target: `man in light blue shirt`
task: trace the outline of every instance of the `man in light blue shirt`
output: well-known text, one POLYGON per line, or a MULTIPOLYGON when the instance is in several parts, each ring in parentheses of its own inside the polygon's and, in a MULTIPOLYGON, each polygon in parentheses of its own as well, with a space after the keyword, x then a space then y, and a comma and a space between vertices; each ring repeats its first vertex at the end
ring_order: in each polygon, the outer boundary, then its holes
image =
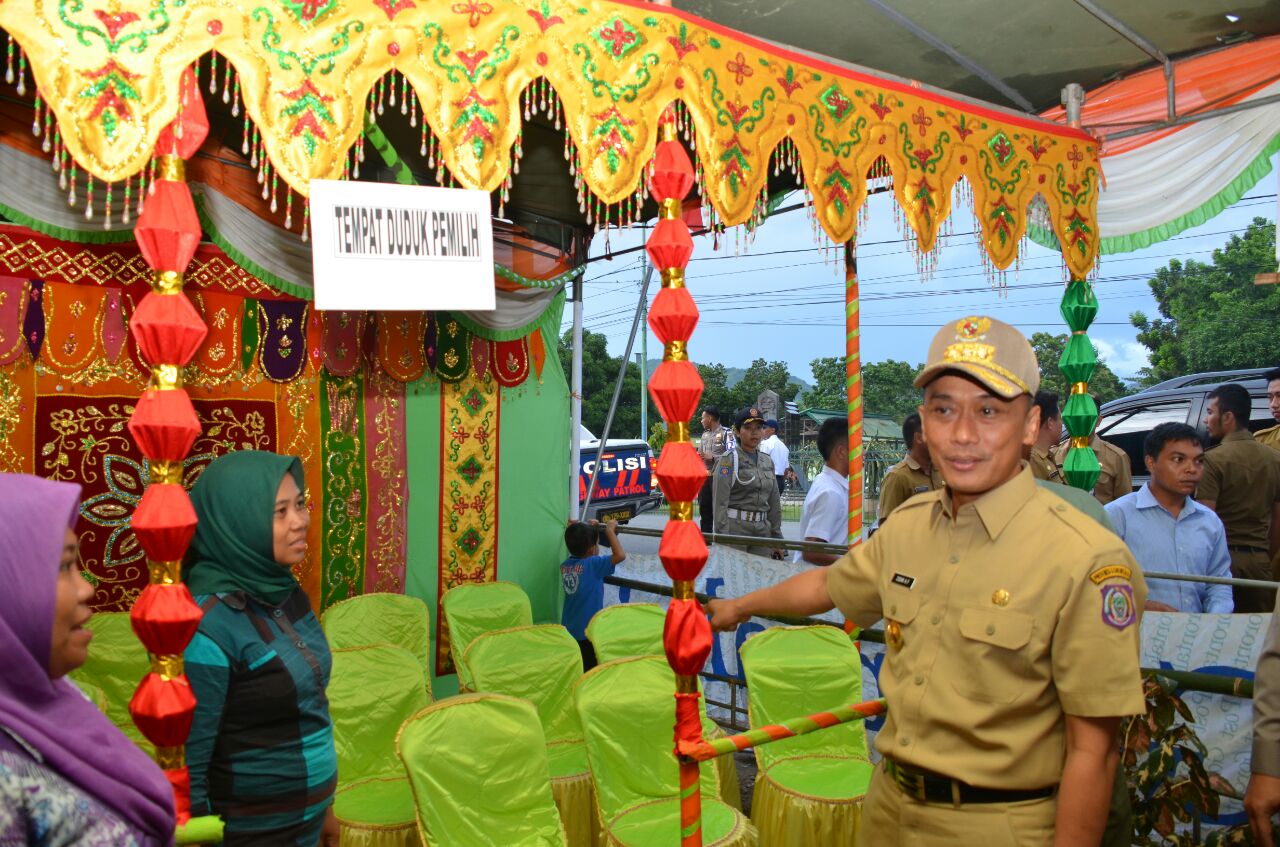
MULTIPOLYGON (((1224 525, 1214 512, 1191 498, 1203 473, 1204 439, 1200 433, 1184 423, 1162 423, 1150 432, 1144 443, 1145 462, 1152 479, 1140 489, 1105 505, 1107 514, 1145 572, 1169 572, 1198 576, 1231 577, 1224 525)), ((1151 611, 1227 614, 1234 610, 1231 586, 1176 580, 1148 579, 1149 596, 1145 608, 1151 611)))

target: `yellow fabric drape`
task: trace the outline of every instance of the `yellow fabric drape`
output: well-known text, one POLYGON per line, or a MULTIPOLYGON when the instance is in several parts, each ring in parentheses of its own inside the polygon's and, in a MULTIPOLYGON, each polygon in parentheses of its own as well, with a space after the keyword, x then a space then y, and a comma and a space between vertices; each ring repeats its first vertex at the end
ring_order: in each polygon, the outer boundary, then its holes
POLYGON ((752 819, 758 830, 760 847, 786 847, 805 844, 820 845, 827 847, 855 847, 861 817, 862 797, 844 801, 833 801, 827 798, 809 797, 787 789, 770 778, 767 771, 761 771, 758 776, 753 789, 752 819))
POLYGON ((1032 198, 1041 193, 1070 271, 1080 277, 1092 267, 1097 249, 1096 204, 1100 173, 1096 142, 1078 130, 931 92, 788 51, 681 12, 633 0, 500 0, 454 3, 392 2, 388 0, 286 0, 278 4, 228 4, 215 0, 115 0, 108 13, 85 4, 11 0, 0 5, 0 24, 25 49, 39 89, 58 120, 69 152, 94 177, 116 181, 141 171, 160 131, 177 114, 180 71, 214 49, 238 70, 247 113, 260 129, 267 156, 283 180, 306 196, 311 179, 341 177, 348 151, 361 133, 368 92, 390 71, 399 71, 416 93, 450 174, 464 187, 494 191, 506 181, 520 128, 521 94, 535 79, 549 80, 563 105, 565 123, 587 191, 606 204, 634 198, 654 148, 659 115, 672 101, 682 100, 688 110, 709 201, 729 226, 745 222, 756 213, 774 149, 789 138, 824 230, 840 244, 853 237, 869 170, 883 156, 893 173, 896 198, 923 251, 932 250, 959 178, 968 180, 988 257, 1000 269, 1013 262, 1032 198))
POLYGON ((590 772, 551 779, 552 792, 566 834, 568 847, 595 847, 600 844, 601 834, 598 810, 596 806, 590 772))

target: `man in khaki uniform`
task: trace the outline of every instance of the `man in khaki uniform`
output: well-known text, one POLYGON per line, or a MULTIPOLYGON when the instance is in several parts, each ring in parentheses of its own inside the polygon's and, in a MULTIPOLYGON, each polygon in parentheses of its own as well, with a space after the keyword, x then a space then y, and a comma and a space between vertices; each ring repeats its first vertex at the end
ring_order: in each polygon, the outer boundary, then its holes
POLYGON ((1266 373, 1264 377, 1267 382, 1267 393, 1270 412, 1277 425, 1263 429, 1255 433, 1255 439, 1260 443, 1280 450, 1280 367, 1266 373))
POLYGON ((1256 844, 1273 845, 1271 817, 1280 809, 1280 615, 1273 615, 1265 641, 1257 663, 1253 701, 1253 739, 1250 778, 1244 799, 1244 803, 1256 844))
MULTIPOLYGON (((738 412, 735 421, 736 446, 717 461, 713 478, 716 533, 782 539, 780 497, 770 456, 758 449, 763 434, 764 420, 756 408, 738 412)), ((754 546, 745 549, 756 555, 782 559, 784 554, 781 548, 754 546)))
POLYGON ((714 519, 713 492, 713 474, 715 463, 727 452, 731 439, 728 429, 721 425, 720 412, 717 408, 710 406, 704 408, 701 418, 703 430, 699 443, 698 451, 707 469, 707 479, 699 493, 699 517, 701 532, 706 533, 712 532, 714 519))
POLYGON ((885 521, 888 515, 914 495, 942 488, 943 483, 940 475, 934 468, 921 432, 921 420, 919 414, 911 413, 904 421, 902 430, 904 442, 909 447, 906 456, 889 470, 882 483, 877 512, 880 523, 885 521))
MULTIPOLYGON (((1089 445, 1097 456, 1100 466, 1100 474, 1093 490, 1094 497, 1103 505, 1133 492, 1132 482, 1131 464, 1128 456, 1124 451, 1101 438, 1095 432, 1090 439, 1089 445)), ((1062 470, 1067 456, 1070 451, 1070 440, 1054 448, 1050 454, 1064 480, 1065 476, 1062 470)))
MULTIPOLYGON (((1211 391, 1208 396, 1205 423, 1211 439, 1219 443, 1204 456, 1204 472, 1195 495, 1201 503, 1216 512, 1225 528, 1232 575, 1239 578, 1268 580, 1272 578, 1271 561, 1280 545, 1280 452, 1258 443, 1249 429, 1251 402, 1248 392, 1239 384, 1227 383, 1211 391)), ((1271 612, 1275 605, 1275 590, 1233 586, 1235 612, 1271 612)))
POLYGON ((863 806, 859 845, 978 845, 1003 832, 999 843, 1097 845, 1102 835, 1118 757, 1115 740, 1120 718, 1145 711, 1139 667, 1138 614, 1147 593, 1140 569, 1119 538, 1036 484, 1020 453, 1033 442, 1040 422, 1031 398, 1040 381, 1035 354, 1018 330, 988 317, 969 317, 949 324, 936 336, 916 385, 924 387, 923 419, 926 442, 947 486, 905 503, 881 531, 828 568, 815 569, 739 599, 711 601, 712 626, 723 631, 758 614, 812 615, 837 607, 860 627, 885 619, 886 658, 879 679, 889 712, 875 743, 884 757, 874 775, 863 806))
POLYGON ((1058 467, 1050 457, 1050 450, 1060 442, 1062 424, 1058 395, 1054 392, 1041 390, 1036 393, 1034 403, 1040 411, 1040 428, 1035 441, 1030 450, 1028 460, 1035 478, 1043 481, 1067 484, 1058 467))

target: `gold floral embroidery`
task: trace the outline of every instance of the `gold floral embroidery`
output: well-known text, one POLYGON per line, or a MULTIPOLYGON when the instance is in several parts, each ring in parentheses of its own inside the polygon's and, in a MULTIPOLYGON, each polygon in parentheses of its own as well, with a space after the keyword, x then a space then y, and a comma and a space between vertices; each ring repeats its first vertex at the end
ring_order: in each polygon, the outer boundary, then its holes
MULTIPOLYGON (((446 331, 450 338, 456 338, 459 332, 459 324, 455 321, 451 321, 446 324, 446 331)), ((450 364, 456 364, 456 358, 455 362, 450 364)))
POLYGON ((460 356, 453 350, 449 349, 444 356, 444 360, 447 366, 452 369, 458 365, 460 356))
MULTIPOLYGON (((62 348, 63 353, 68 356, 73 356, 76 352, 79 346, 74 332, 70 332, 63 343, 62 348)), ((77 306, 81 305, 78 302, 72 305, 72 311, 77 306)), ((80 310, 83 311, 83 305, 80 310)))
POLYGON ((225 328, 230 318, 230 316, 226 308, 220 308, 214 316, 212 320, 213 325, 219 329, 225 328))
POLYGON ((219 362, 226 356, 226 350, 224 346, 221 342, 218 342, 207 351, 207 358, 213 362, 219 362))
POLYGON ((293 324, 293 319, 286 316, 280 316, 276 322, 276 327, 279 332, 286 332, 293 324))
POLYGON ((73 317, 80 318, 83 314, 85 310, 85 307, 82 301, 77 300, 70 304, 69 310, 73 317))

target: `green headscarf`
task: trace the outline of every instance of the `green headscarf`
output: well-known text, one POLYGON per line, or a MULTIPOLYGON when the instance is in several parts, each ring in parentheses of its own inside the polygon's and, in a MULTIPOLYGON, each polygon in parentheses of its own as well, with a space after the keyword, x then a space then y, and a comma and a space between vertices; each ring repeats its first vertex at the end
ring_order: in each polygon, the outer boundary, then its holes
POLYGON ((285 473, 292 475, 300 491, 306 492, 302 464, 297 457, 259 451, 238 451, 221 456, 206 467, 191 490, 191 497, 198 519, 184 578, 194 595, 242 591, 253 598, 270 605, 279 604, 299 587, 289 568, 276 562, 273 550, 273 526, 276 495, 285 473))

